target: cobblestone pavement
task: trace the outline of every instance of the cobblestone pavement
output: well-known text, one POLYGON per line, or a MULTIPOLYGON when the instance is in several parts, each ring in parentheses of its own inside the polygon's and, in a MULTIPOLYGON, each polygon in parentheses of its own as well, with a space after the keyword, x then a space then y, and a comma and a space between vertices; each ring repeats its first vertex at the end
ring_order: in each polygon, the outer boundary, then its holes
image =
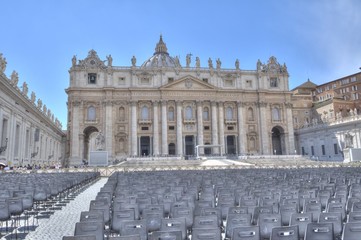
POLYGON ((103 187, 107 180, 107 178, 102 178, 90 186, 81 193, 73 200, 60 210, 57 210, 50 218, 46 219, 39 219, 39 225, 36 230, 31 232, 26 236, 25 240, 61 240, 63 236, 73 236, 76 222, 79 222, 80 218, 80 212, 89 210, 89 205, 91 200, 94 200, 101 187, 103 187))

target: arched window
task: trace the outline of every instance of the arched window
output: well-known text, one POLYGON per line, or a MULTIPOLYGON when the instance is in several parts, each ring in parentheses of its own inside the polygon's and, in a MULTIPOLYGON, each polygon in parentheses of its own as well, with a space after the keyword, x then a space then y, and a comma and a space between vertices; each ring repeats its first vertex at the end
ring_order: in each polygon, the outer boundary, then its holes
POLYGON ((250 107, 249 109, 248 107, 247 118, 249 121, 254 121, 254 112, 252 108, 250 107))
POLYGON ((209 108, 207 107, 206 106, 203 110, 203 120, 204 120, 208 121, 209 119, 209 108))
POLYGON ((227 107, 226 110, 226 119, 228 120, 232 120, 233 118, 233 111, 232 107, 227 107))
POLYGON ((123 120, 121 121, 125 120, 125 111, 124 107, 120 107, 119 110, 119 120, 123 120))
POLYGON ((282 120, 280 118, 280 109, 276 107, 275 106, 272 110, 272 118, 274 121, 278 121, 282 120))
POLYGON ((174 121, 174 108, 172 107, 171 106, 168 110, 168 121, 174 121))
POLYGON ((94 106, 90 106, 89 108, 88 106, 87 113, 87 120, 90 121, 95 121, 96 119, 96 110, 94 106))
POLYGON ((147 106, 143 106, 141 112, 141 118, 144 120, 149 119, 149 111, 147 106))
POLYGON ((191 106, 187 106, 185 110, 186 111, 185 114, 185 118, 186 120, 190 120, 193 119, 193 113, 192 108, 191 106))

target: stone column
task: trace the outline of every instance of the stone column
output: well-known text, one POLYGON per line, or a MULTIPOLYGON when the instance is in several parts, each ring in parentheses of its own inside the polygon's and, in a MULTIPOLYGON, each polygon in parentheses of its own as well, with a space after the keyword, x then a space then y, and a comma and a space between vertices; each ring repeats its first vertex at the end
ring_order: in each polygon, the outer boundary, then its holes
POLYGON ((168 147, 167 132, 168 128, 167 123, 167 103, 166 101, 162 101, 161 103, 162 113, 161 112, 162 116, 162 155, 167 155, 168 153, 168 147))
POLYGON ((258 120, 260 127, 260 140, 261 146, 260 144, 261 150, 261 154, 267 155, 271 154, 270 149, 269 141, 270 135, 270 129, 268 132, 267 125, 267 105, 269 105, 265 102, 259 102, 258 107, 259 105, 259 108, 260 116, 258 120))
POLYGON ((158 113, 159 115, 158 108, 158 101, 154 101, 153 104, 153 155, 159 155, 159 122, 158 113))
POLYGON ((108 160, 112 160, 113 156, 113 116, 112 111, 113 105, 111 101, 109 100, 105 102, 105 143, 106 147, 105 148, 108 153, 108 160))
MULTIPOLYGON (((211 121, 212 133, 212 145, 218 145, 218 128, 217 109, 217 103, 215 102, 211 102, 212 122, 211 121)), ((213 152, 214 154, 218 154, 219 153, 219 149, 217 148, 213 148, 213 152)))
MULTIPOLYGON (((198 145, 204 145, 203 138, 203 113, 202 102, 200 101, 198 101, 196 102, 197 106, 197 138, 198 145)), ((199 154, 204 154, 204 148, 199 148, 199 154)))
POLYGON ((292 112, 292 105, 291 103, 287 103, 285 104, 286 110, 286 118, 287 116, 286 122, 288 123, 287 126, 287 130, 288 134, 284 137, 286 137, 285 141, 288 141, 288 149, 285 150, 289 152, 284 153, 287 154, 294 154, 295 152, 295 143, 293 123, 292 112))
POLYGON ((225 148, 226 148, 225 144, 224 127, 224 109, 223 102, 219 102, 218 104, 219 116, 219 143, 221 146, 221 154, 224 154, 225 152, 225 148))
POLYGON ((177 101, 176 103, 177 119, 177 130, 176 128, 177 136, 177 154, 178 156, 182 156, 183 154, 183 142, 182 125, 182 103, 181 101, 177 101))
MULTIPOLYGON (((71 166, 78 165, 81 163, 80 152, 79 135, 80 131, 80 120, 82 113, 80 109, 81 102, 79 101, 74 101, 70 104, 72 104, 72 109, 71 113, 72 119, 72 124, 70 140, 71 140, 70 145, 71 152, 70 154, 69 165, 71 166)), ((42 155, 41 154, 42 147, 41 146, 41 139, 40 128, 39 131, 39 150, 38 154, 37 159, 40 159, 42 155)))
POLYGON ((238 154, 244 154, 245 152, 245 148, 247 141, 244 126, 244 122, 243 113, 244 113, 243 109, 243 105, 241 102, 237 102, 237 110, 238 136, 238 154))
POLYGON ((135 156, 138 155, 137 152, 137 103, 136 101, 132 101, 131 104, 131 155, 135 156))

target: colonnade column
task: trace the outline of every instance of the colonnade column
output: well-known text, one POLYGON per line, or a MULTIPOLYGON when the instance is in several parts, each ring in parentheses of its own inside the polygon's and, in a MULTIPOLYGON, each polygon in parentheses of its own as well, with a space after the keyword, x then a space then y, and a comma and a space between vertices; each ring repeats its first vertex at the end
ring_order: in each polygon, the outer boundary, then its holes
MULTIPOLYGON (((72 110, 71 114, 72 118, 71 140, 70 145, 71 152, 70 156, 69 165, 76 165, 80 164, 81 160, 80 155, 79 132, 79 127, 80 129, 79 122, 79 118, 82 113, 80 110, 80 106, 81 102, 79 101, 72 101, 72 110)), ((41 160, 41 150, 42 152, 41 143, 41 135, 40 130, 39 128, 38 139, 38 145, 39 143, 37 150, 38 153, 36 158, 41 160)), ((35 143, 34 146, 36 145, 35 143)))
POLYGON ((163 155, 167 155, 168 153, 168 148, 167 131, 168 128, 167 123, 167 103, 166 101, 162 101, 161 103, 162 113, 161 112, 162 116, 162 153, 163 155))
POLYGON ((182 156, 183 154, 183 142, 182 125, 182 103, 181 101, 177 101, 176 103, 177 117, 177 131, 176 129, 177 137, 177 155, 182 156))
POLYGON ((136 107, 137 102, 136 101, 132 101, 131 104, 131 155, 136 156, 137 154, 137 105, 136 107))
POLYGON ((112 108, 112 103, 111 101, 107 101, 105 104, 105 127, 105 136, 106 150, 108 153, 108 159, 112 159, 113 153, 113 128, 112 121, 113 123, 112 108))
POLYGON ((237 102, 237 110, 238 134, 238 154, 244 154, 245 152, 245 146, 247 142, 246 139, 246 135, 244 130, 244 126, 243 109, 243 103, 239 102, 237 102))
POLYGON ((288 153, 285 154, 294 154, 296 149, 295 150, 294 133, 293 123, 292 112, 292 105, 291 103, 287 103, 285 104, 286 110, 286 114, 287 118, 286 120, 288 128, 287 130, 288 134, 284 137, 286 137, 286 142, 288 139, 288 150, 287 148, 288 153))
POLYGON ((268 104, 264 102, 259 102, 259 105, 258 103, 260 114, 259 121, 258 121, 260 125, 260 137, 261 137, 260 141, 261 145, 261 153, 265 155, 271 154, 270 153, 269 137, 270 131, 267 130, 266 122, 267 116, 266 109, 268 104))
MULTIPOLYGON (((203 118, 202 113, 203 115, 202 103, 201 101, 197 101, 197 134, 198 140, 197 138, 198 145, 203 145, 203 118)), ((197 150, 199 150, 199 154, 204 154, 204 148, 201 148, 197 150)))
POLYGON ((219 102, 218 104, 219 116, 219 143, 221 146, 221 154, 224 154, 225 152, 225 144, 224 127, 224 111, 223 102, 219 102))
MULTIPOLYGON (((218 145, 218 129, 217 108, 217 103, 215 102, 211 102, 212 121, 211 123, 212 131, 212 145, 218 145)), ((214 149, 213 152, 214 154, 218 154, 219 153, 219 149, 217 148, 212 148, 214 149)))
POLYGON ((153 104, 153 155, 159 155, 159 130, 158 107, 158 101, 154 101, 153 104))

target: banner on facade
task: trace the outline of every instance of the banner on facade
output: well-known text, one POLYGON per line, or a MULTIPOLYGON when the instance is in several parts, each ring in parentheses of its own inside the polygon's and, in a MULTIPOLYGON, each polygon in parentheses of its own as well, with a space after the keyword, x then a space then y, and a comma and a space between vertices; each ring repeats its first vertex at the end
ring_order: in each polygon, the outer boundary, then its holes
POLYGON ((89 160, 88 165, 91 166, 108 166, 108 152, 106 151, 91 151, 89 155, 89 160))

